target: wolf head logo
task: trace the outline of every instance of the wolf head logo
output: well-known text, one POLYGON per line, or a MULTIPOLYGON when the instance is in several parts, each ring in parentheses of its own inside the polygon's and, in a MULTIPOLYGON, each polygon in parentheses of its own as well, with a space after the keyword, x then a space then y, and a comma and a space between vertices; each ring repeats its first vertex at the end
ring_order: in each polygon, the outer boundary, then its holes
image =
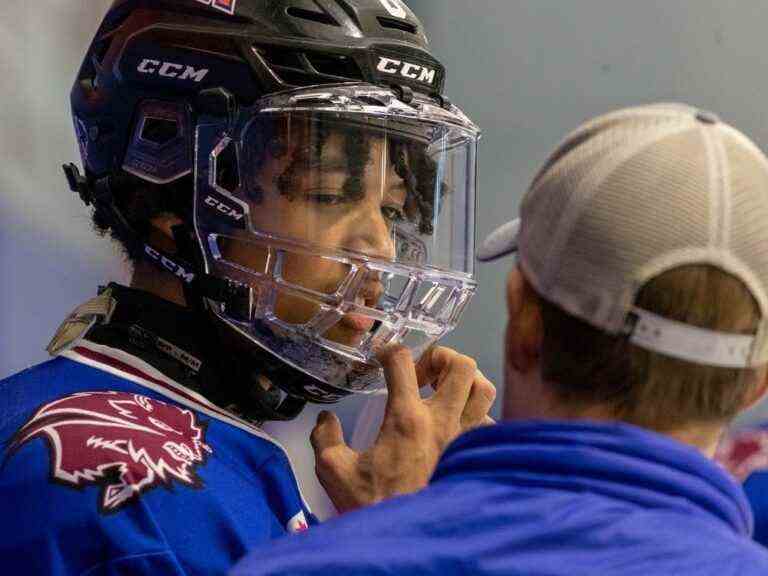
POLYGON ((103 486, 98 505, 102 512, 114 512, 145 491, 160 485, 170 487, 173 480, 192 487, 201 487, 202 483, 195 473, 195 467, 204 463, 211 450, 205 442, 205 425, 197 423, 195 414, 189 410, 140 395, 121 392, 85 392, 70 395, 42 406, 16 434, 11 444, 12 451, 36 437, 45 437, 49 442, 52 476, 56 481, 75 488, 93 484, 103 486))

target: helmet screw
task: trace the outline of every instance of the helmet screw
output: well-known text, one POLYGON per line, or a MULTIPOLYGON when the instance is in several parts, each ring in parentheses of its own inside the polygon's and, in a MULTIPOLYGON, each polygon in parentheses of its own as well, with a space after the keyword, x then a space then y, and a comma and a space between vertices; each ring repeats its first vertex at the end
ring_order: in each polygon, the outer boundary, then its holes
POLYGON ((405 104, 411 104, 414 99, 414 94, 411 88, 403 85, 393 85, 392 88, 396 95, 398 99, 405 104))

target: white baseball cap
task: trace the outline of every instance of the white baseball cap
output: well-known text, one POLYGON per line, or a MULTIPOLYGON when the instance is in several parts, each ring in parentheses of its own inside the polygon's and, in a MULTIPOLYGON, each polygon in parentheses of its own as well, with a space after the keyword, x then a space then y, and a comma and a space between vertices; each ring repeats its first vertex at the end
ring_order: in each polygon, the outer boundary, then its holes
POLYGON ((514 252, 526 277, 541 296, 575 316, 607 332, 627 335, 634 344, 663 354, 702 364, 738 368, 768 363, 768 159, 746 136, 709 113, 682 104, 657 104, 620 110, 589 121, 565 138, 538 173, 522 201, 520 217, 491 232, 478 253, 478 260, 489 261, 514 252), (688 264, 711 264, 740 279, 755 298, 763 318, 755 335, 731 334, 702 329, 658 316, 633 306, 638 292, 646 282, 665 271, 688 264))

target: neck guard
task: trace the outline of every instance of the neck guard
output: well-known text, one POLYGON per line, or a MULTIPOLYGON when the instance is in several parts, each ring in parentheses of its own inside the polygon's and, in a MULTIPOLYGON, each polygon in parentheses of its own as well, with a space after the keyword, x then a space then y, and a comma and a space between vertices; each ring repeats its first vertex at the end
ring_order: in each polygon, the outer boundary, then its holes
POLYGON ((282 394, 264 374, 270 360, 259 355, 241 355, 228 345, 226 339, 204 313, 183 307, 143 291, 113 284, 101 289, 98 297, 78 307, 61 326, 48 347, 49 353, 55 354, 81 338, 103 345, 122 350, 141 359, 181 385, 201 394, 219 406, 246 420, 257 423, 267 420, 288 420, 296 417, 306 403, 302 400, 282 394))

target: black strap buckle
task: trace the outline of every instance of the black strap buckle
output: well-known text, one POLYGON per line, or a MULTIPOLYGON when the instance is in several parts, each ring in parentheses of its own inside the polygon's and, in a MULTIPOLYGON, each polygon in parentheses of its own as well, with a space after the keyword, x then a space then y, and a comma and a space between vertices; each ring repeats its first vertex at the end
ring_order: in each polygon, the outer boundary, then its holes
POLYGON ((82 201, 88 206, 92 205, 93 199, 93 191, 86 177, 81 174, 77 166, 73 162, 62 166, 64 172, 68 182, 71 191, 79 194, 82 201))

